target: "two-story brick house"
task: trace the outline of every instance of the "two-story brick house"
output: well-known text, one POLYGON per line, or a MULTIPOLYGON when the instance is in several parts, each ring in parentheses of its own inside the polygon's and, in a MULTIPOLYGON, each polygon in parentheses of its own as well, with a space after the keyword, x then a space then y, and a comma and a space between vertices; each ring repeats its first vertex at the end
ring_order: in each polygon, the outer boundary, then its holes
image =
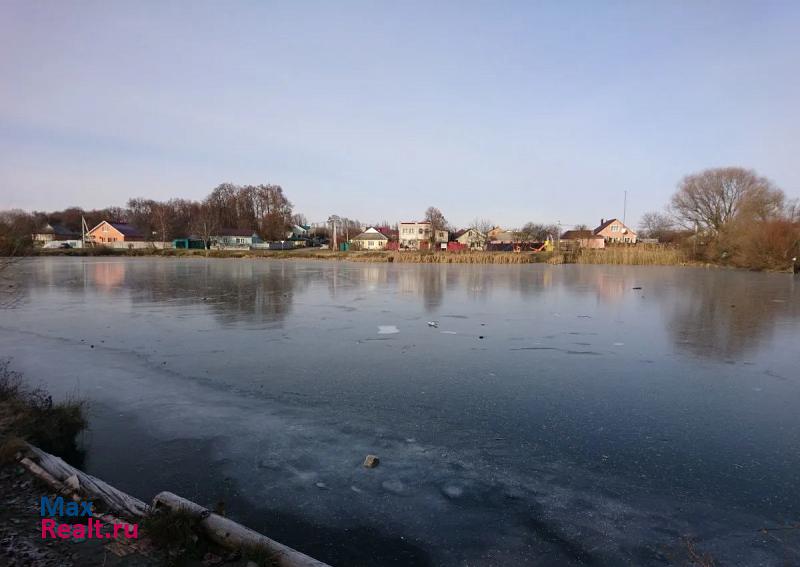
MULTIPOLYGON (((427 221, 412 221, 408 222, 400 222, 398 226, 399 232, 399 241, 401 249, 412 249, 416 250, 429 248, 432 234, 431 223, 427 221)), ((448 232, 445 230, 437 230, 433 241, 437 248, 442 243, 447 243, 448 239, 448 232)))

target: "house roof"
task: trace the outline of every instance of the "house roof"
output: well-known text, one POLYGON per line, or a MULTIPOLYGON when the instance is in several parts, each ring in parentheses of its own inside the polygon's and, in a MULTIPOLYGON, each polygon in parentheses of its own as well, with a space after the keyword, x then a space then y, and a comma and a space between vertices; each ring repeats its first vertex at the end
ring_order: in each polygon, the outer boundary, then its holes
POLYGON ((111 223, 107 223, 112 226, 126 237, 143 237, 142 233, 137 229, 131 225, 126 223, 111 223))
POLYGON ((388 240, 388 237, 380 232, 373 228, 370 228, 356 236, 350 240, 388 240))
POLYGON ((78 234, 60 224, 56 223, 47 223, 44 227, 37 231, 37 234, 53 234, 57 236, 73 236, 78 234))
POLYGON ((627 230, 635 235, 635 231, 632 230, 623 223, 615 218, 613 218, 601 223, 602 224, 593 230, 594 234, 597 234, 609 226, 616 222, 623 226, 627 230))
POLYGON ((398 230, 387 226, 382 226, 380 227, 372 227, 376 230, 382 234, 388 237, 397 236, 398 234, 398 230))
POLYGON ((225 228, 223 228, 218 230, 214 236, 229 236, 248 237, 252 237, 255 233, 255 231, 251 229, 225 228))
POLYGON ((505 230, 501 230, 490 234, 490 238, 495 241, 513 241, 518 240, 512 231, 505 230))
POLYGON ((597 228, 595 228, 593 232, 596 234, 609 226, 614 223, 617 219, 610 219, 606 221, 601 223, 597 228))
POLYGON ((469 232, 474 232, 483 237, 484 236, 486 236, 478 230, 474 228, 467 228, 465 229, 461 229, 457 231, 452 235, 454 239, 457 239, 466 234, 471 233, 469 232))

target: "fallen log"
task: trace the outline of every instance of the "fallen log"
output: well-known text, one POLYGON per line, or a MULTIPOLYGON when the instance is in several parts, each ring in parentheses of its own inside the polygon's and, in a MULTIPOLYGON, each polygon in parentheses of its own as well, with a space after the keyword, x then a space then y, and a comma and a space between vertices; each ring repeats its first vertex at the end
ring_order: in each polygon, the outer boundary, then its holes
MULTIPOLYGON (((90 497, 102 501, 115 515, 132 519, 145 517, 149 511, 149 506, 140 500, 121 491, 104 482, 73 467, 65 462, 60 458, 29 445, 29 450, 34 456, 35 463, 53 479, 62 484, 72 484, 71 488, 75 489, 75 479, 80 490, 90 497)), ((45 478, 45 482, 51 483, 45 478)))
POLYGON ((323 563, 220 515, 215 514, 193 502, 169 492, 162 492, 155 497, 152 508, 143 502, 68 464, 60 458, 43 451, 32 445, 28 445, 28 452, 32 457, 22 457, 20 464, 55 490, 77 501, 85 496, 102 501, 113 513, 103 516, 108 522, 117 523, 121 521, 114 515, 133 520, 146 517, 155 509, 162 508, 185 511, 197 517, 199 525, 210 539, 221 546, 234 550, 243 549, 256 549, 265 551, 271 555, 274 562, 281 567, 330 567, 323 563))
POLYGON ((173 511, 182 511, 196 516, 200 526, 211 540, 220 545, 230 549, 261 549, 270 553, 274 562, 281 567, 329 567, 328 565, 284 545, 229 519, 211 512, 207 509, 191 501, 169 492, 161 492, 154 498, 153 505, 154 509, 166 508, 173 511))

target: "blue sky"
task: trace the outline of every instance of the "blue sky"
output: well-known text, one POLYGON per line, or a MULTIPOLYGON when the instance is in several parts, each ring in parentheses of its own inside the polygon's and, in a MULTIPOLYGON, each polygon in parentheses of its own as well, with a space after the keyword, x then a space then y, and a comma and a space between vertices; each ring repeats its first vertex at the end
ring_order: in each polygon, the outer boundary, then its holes
POLYGON ((529 221, 595 224, 602 217, 622 216, 623 191, 628 190, 628 220, 635 225, 641 213, 664 206, 682 175, 708 167, 734 165, 756 168, 794 197, 800 195, 800 33, 800 2, 388 2, 66 2, 0 0, 0 208, 44 209, 122 205, 130 196, 203 198, 219 182, 281 184, 297 209, 314 222, 335 213, 367 222, 417 218, 432 204, 458 225, 480 216, 510 227, 529 221))

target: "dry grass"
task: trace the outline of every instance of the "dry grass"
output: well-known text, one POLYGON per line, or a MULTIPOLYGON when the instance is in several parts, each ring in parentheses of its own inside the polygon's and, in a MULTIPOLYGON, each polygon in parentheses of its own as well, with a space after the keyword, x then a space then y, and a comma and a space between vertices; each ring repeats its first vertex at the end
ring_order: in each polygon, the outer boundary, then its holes
POLYGON ((544 252, 538 253, 492 252, 478 251, 448 252, 404 252, 384 253, 391 254, 389 261, 401 263, 426 263, 449 264, 522 264, 546 262, 552 255, 544 252))
POLYGON ((75 450, 75 437, 89 425, 86 418, 86 405, 82 400, 70 399, 55 403, 51 396, 41 388, 28 388, 23 385, 21 375, 9 369, 8 361, 0 361, 0 433, 3 443, 15 437, 29 442, 46 451, 59 455, 72 454, 75 450))
MULTIPOLYGON (((219 556, 225 555, 227 551, 208 540, 201 525, 201 517, 188 510, 159 508, 152 511, 141 523, 142 529, 150 540, 167 555, 166 565, 195 565, 210 553, 219 556)), ((265 547, 256 546, 239 549, 234 555, 239 555, 244 561, 251 561, 262 567, 272 567, 279 564, 274 553, 265 547)))
POLYGON ((683 265, 689 263, 689 257, 683 249, 669 245, 640 245, 633 246, 610 246, 601 250, 589 249, 567 250, 559 254, 552 253, 467 251, 453 252, 429 251, 337 251, 314 248, 302 248, 282 251, 260 250, 212 250, 207 252, 200 250, 156 250, 82 249, 43 251, 49 255, 99 255, 234 258, 312 260, 343 260, 367 263, 423 263, 446 264, 520 264, 539 263, 560 264, 564 263, 638 265, 683 265))
POLYGON ((17 462, 19 455, 24 455, 28 450, 28 444, 22 439, 15 436, 9 436, 0 439, 0 466, 17 462))
POLYGON ((603 249, 581 249, 569 254, 565 260, 570 263, 587 264, 645 265, 685 265, 689 260, 683 250, 675 247, 660 245, 638 245, 634 246, 613 246, 603 249))

